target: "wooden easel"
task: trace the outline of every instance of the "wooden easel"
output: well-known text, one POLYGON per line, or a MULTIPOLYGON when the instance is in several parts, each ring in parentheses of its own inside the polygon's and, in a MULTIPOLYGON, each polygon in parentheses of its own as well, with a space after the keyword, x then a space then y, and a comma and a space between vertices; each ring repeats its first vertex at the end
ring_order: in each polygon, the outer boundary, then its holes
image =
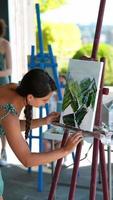
MULTIPOLYGON (((92 166, 91 172, 90 191, 89 200, 96 200, 96 182, 98 163, 98 156, 100 153, 100 161, 102 177, 103 195, 103 199, 106 200, 110 200, 108 185, 107 176, 107 172, 105 160, 104 146, 98 139, 94 139, 93 147, 92 166)), ((92 60, 96 61, 98 47, 101 30, 104 11, 106 0, 101 0, 100 3, 100 5, 98 17, 96 29, 94 40, 92 53, 91 58, 86 58, 84 57, 85 60, 92 60)), ((82 148, 82 144, 80 143, 77 147, 75 160, 73 169, 69 193, 68 200, 73 200, 75 199, 74 195, 76 190, 77 180, 77 176, 79 165, 80 157, 82 148)), ((108 90, 105 90, 105 88, 103 88, 104 76, 104 68, 103 71, 101 80, 100 91, 99 95, 95 120, 95 124, 96 126, 100 126, 101 124, 101 117, 102 99, 102 95, 108 93, 108 90)), ((57 162, 56 166, 55 171, 51 185, 50 192, 48 198, 48 200, 54 200, 54 196, 55 192, 58 182, 61 170, 61 166, 62 162, 63 159, 59 159, 57 162)), ((68 135, 69 135, 67 130, 66 129, 63 136, 62 145, 61 143, 62 147, 64 145, 66 140, 67 140, 68 135)), ((105 67, 105 59, 102 58, 101 61, 103 61, 105 67)))

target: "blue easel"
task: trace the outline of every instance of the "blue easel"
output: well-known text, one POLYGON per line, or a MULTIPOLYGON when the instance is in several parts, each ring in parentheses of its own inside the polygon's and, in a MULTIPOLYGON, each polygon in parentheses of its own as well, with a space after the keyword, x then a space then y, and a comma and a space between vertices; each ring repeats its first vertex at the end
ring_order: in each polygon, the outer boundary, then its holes
MULTIPOLYGON (((37 18, 38 36, 39 48, 39 52, 36 56, 35 53, 35 46, 32 46, 31 48, 31 52, 30 61, 28 65, 29 70, 30 69, 34 69, 32 68, 38 67, 45 70, 46 68, 50 68, 52 69, 53 77, 55 81, 57 87, 58 95, 58 100, 62 101, 62 95, 60 87, 59 79, 58 78, 57 65, 54 55, 53 57, 53 52, 51 46, 52 45, 48 45, 48 53, 44 53, 43 43, 41 27, 40 13, 40 9, 39 4, 36 4, 36 14, 37 18)), ((39 140, 39 151, 42 152, 43 150, 42 138, 42 134, 43 130, 41 126, 39 129, 39 136, 34 136, 32 135, 32 131, 30 131, 29 142, 30 149, 32 149, 32 139, 34 138, 38 138, 39 140)), ((38 191, 40 191, 40 193, 43 189, 43 167, 41 164, 38 169, 38 187, 38 191)), ((43 109, 41 106, 39 109, 39 117, 42 118, 43 116, 43 109)), ((48 105, 45 106, 46 112, 47 115, 49 112, 48 105)), ((31 168, 29 168, 28 171, 31 172, 31 168)))

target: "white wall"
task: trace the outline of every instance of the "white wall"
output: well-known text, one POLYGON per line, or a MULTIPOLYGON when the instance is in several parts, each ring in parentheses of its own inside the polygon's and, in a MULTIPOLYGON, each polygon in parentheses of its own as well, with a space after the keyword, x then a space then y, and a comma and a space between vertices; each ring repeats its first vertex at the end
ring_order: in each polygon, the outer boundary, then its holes
POLYGON ((12 53, 13 66, 12 79, 13 82, 18 82, 26 71, 27 71, 27 55, 30 54, 31 45, 35 45, 35 41, 34 22, 34 11, 35 13, 33 1, 29 0, 10 0, 8 1, 9 7, 9 23, 10 37, 12 53))

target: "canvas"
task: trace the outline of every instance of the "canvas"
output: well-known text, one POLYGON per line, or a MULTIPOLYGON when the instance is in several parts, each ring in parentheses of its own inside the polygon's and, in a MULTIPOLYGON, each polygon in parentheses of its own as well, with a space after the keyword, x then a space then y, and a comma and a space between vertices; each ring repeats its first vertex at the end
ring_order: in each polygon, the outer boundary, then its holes
POLYGON ((80 129, 89 131, 93 131, 96 110, 99 91, 102 73, 103 66, 103 62, 89 61, 82 60, 70 59, 69 63, 69 67, 68 69, 66 85, 64 95, 62 106, 62 109, 60 123, 73 126, 80 129))

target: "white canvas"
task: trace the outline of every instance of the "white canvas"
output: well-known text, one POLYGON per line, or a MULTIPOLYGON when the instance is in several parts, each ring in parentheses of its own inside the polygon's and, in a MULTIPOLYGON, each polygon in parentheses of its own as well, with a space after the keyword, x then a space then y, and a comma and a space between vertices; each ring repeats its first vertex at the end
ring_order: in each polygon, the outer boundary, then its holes
POLYGON ((94 122, 95 120, 95 116, 97 104, 98 97, 101 79, 102 74, 103 64, 102 62, 89 61, 81 60, 71 59, 70 58, 68 71, 67 75, 67 79, 64 96, 63 101, 62 109, 61 118, 60 122, 66 124, 74 126, 80 128, 84 130, 93 131, 94 122), (68 115, 68 118, 66 118, 66 115, 68 115))

